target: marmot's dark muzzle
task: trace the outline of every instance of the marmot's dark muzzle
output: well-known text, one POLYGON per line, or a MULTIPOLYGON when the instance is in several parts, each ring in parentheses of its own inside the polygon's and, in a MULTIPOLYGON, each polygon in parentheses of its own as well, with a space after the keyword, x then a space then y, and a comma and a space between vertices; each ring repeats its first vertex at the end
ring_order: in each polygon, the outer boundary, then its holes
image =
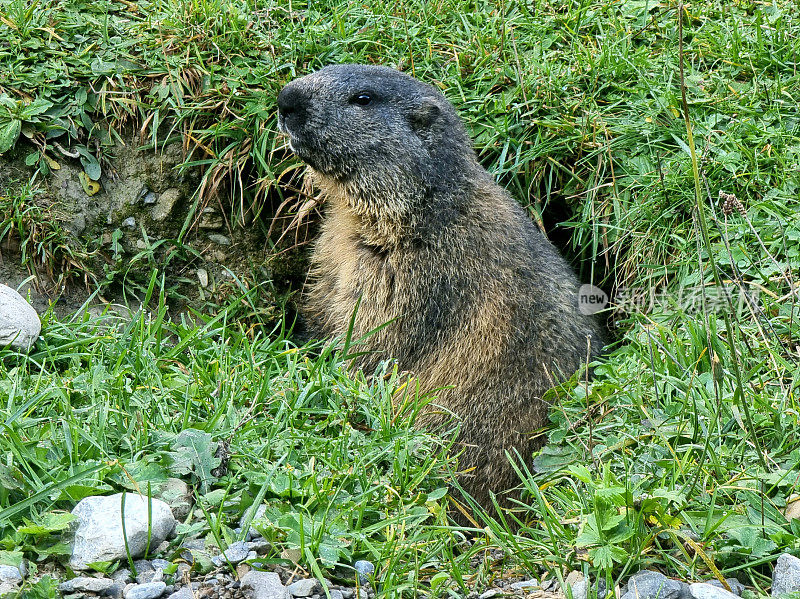
POLYGON ((306 120, 307 111, 310 97, 299 88, 299 86, 290 83, 279 93, 277 101, 278 105, 279 115, 285 126, 290 129, 294 130, 306 120))

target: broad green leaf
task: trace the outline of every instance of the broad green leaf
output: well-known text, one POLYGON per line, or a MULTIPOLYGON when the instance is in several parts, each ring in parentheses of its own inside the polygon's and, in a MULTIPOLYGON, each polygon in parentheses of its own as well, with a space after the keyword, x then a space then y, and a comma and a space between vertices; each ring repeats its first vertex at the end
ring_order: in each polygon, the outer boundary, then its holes
POLYGON ((4 153, 14 146, 19 136, 21 129, 21 121, 17 119, 12 119, 0 124, 0 154, 4 153))

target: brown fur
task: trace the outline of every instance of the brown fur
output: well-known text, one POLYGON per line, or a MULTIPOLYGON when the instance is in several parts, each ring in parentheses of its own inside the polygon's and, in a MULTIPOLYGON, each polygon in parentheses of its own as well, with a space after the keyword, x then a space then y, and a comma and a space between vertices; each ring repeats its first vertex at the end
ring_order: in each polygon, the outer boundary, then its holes
MULTIPOLYGON (((370 373, 387 357, 416 376, 421 389, 438 389, 436 402, 460 419, 460 467, 472 471, 459 482, 481 505, 490 506, 489 492, 499 493, 519 483, 505 455, 506 450, 528 458, 535 447, 530 435, 546 422, 547 407, 540 397, 550 386, 575 372, 588 355, 595 356, 603 345, 598 324, 578 311, 578 282, 566 263, 519 206, 478 163, 459 118, 448 102, 433 88, 390 69, 350 65, 327 68, 289 84, 279 98, 282 128, 289 133, 294 150, 315 169, 315 184, 327 200, 326 215, 313 253, 309 290, 303 303, 312 329, 319 336, 344 335, 360 297, 353 333, 354 339, 393 321, 365 340, 367 354, 357 358, 357 365, 370 373), (358 107, 351 99, 364 90, 376 101, 358 107)), ((438 428, 449 420, 445 410, 430 410, 423 419, 426 427, 438 428)))

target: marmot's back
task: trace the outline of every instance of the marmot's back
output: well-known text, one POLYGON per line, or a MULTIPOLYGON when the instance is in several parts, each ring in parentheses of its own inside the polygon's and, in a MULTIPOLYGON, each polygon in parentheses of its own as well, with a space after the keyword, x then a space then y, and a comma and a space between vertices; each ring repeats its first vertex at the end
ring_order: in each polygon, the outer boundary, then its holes
MULTIPOLYGON (((417 376, 422 389, 439 389, 437 403, 461 418, 460 441, 465 449, 459 465, 472 471, 459 482, 484 505, 491 505, 488 495, 517 485, 516 477, 505 457, 506 450, 528 457, 533 447, 529 436, 546 422, 546 407, 540 397, 554 383, 571 375, 590 354, 593 358, 601 349, 602 336, 595 320, 578 312, 578 282, 566 263, 515 201, 479 165, 459 117, 443 96, 434 88, 391 69, 358 65, 328 67, 288 84, 278 97, 281 129, 289 135, 291 148, 313 168, 315 183, 328 198, 325 220, 314 250, 305 309, 313 331, 320 336, 344 335, 360 297, 353 333, 357 337, 393 321, 366 339, 368 354, 359 359, 359 365, 371 372, 381 359, 392 358, 417 376)), ((425 419, 433 427, 445 421, 444 413, 431 411, 425 419)))

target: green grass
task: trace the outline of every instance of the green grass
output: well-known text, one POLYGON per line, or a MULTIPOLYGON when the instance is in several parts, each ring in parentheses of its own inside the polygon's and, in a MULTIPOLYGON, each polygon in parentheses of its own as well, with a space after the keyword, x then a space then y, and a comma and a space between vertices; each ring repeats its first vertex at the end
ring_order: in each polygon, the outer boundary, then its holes
POLYGON ((237 538, 234 529, 247 506, 266 500, 267 515, 254 523, 275 546, 270 559, 280 561, 283 550, 303 551, 297 559, 314 573, 361 558, 398 564, 381 569, 381 577, 398 588, 408 585, 408 571, 440 552, 452 534, 431 527, 420 530, 420 523, 444 524, 446 445, 411 426, 418 406, 392 407, 392 395, 401 378, 391 370, 371 381, 348 372, 342 356, 320 346, 297 349, 280 330, 247 331, 236 323, 241 313, 236 303, 202 326, 166 322, 163 300, 152 313, 140 312, 129 320, 109 314, 99 320, 82 313, 67 323, 45 318, 45 340, 27 357, 3 354, 3 452, 0 527, 7 532, 0 545, 5 550, 33 550, 43 557, 64 552, 52 516, 84 497, 122 487, 142 492, 174 475, 195 486, 197 505, 191 517, 179 526, 179 537, 212 531, 223 547, 237 538), (217 446, 223 443, 231 456, 221 475, 217 446), (30 522, 45 526, 29 534, 22 524, 30 522), (191 437, 195 453, 182 449, 191 437))
MULTIPOLYGON (((773 560, 782 550, 800 554, 800 521, 787 521, 781 511, 800 488, 800 303, 800 117, 800 15, 792 2, 708 2, 684 7, 683 23, 684 78, 679 69, 678 5, 643 0, 558 2, 232 2, 227 0, 0 3, 0 150, 6 138, 45 177, 51 160, 67 160, 55 145, 79 148, 87 175, 106 169, 113 141, 125 127, 139 126, 152 147, 182 137, 191 151, 186 163, 203 168, 198 203, 223 189, 233 221, 246 224, 295 198, 300 168, 275 131, 275 96, 285 82, 327 63, 357 61, 394 65, 439 86, 465 117, 484 165, 550 230, 584 275, 611 290, 618 305, 610 320, 620 339, 591 382, 576 380, 553 392, 549 446, 522 472, 528 500, 515 513, 478 518, 483 529, 469 548, 444 519, 445 441, 412 430, 412 416, 390 407, 398 375, 372 378, 347 371, 343 355, 318 346, 294 348, 280 329, 249 325, 254 311, 234 303, 206 326, 163 322, 157 298, 151 298, 152 314, 125 322, 49 319, 37 351, 28 359, 2 354, 0 463, 0 548, 45 557, 61 550, 55 534, 31 538, 23 519, 40 522, 88 493, 124 488, 132 471, 141 483, 170 474, 170 445, 185 429, 231 444, 229 472, 204 488, 194 472, 178 474, 195 485, 205 510, 186 523, 186 533, 215 531, 225 543, 248 504, 263 497, 273 508, 266 531, 281 547, 302 548, 301 566, 342 573, 359 556, 376 562, 384 594, 443 596, 489 585, 499 575, 578 568, 612 586, 644 566, 690 580, 733 574, 758 591, 766 591, 773 560), (513 559, 469 565, 490 546, 504 548, 513 559), (341 536, 352 543, 334 556, 331 540, 341 536), (684 113, 686 109, 695 149, 696 171, 684 113)), ((3 235, 30 239, 22 199, 33 190, 4 197, 3 235)))

